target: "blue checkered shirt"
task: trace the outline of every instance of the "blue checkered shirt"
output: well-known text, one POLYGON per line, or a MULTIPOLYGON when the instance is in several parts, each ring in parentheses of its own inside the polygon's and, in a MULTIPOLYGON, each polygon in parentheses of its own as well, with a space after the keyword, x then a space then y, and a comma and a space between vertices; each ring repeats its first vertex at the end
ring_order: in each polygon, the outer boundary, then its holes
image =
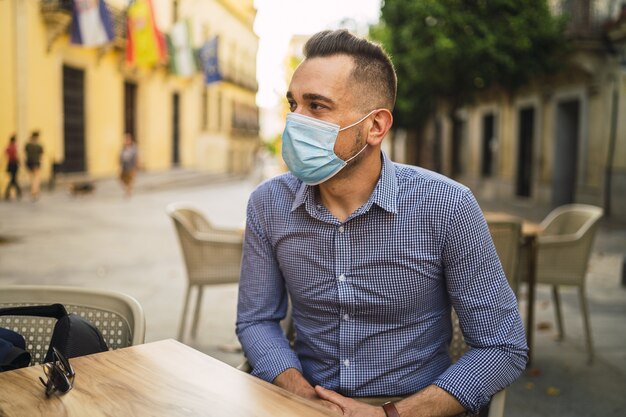
POLYGON ((312 385, 321 385, 350 397, 410 395, 433 383, 456 397, 465 408, 474 411, 488 402, 492 395, 514 381, 524 369, 527 358, 526 339, 516 300, 504 275, 481 210, 469 189, 445 177, 424 169, 392 163, 383 153, 383 165, 380 178, 368 201, 343 222, 338 221, 317 199, 316 187, 307 186, 289 173, 260 184, 249 199, 238 305, 237 333, 255 375, 270 382, 288 368, 297 368, 312 385), (451 365, 447 349, 451 338, 451 305, 456 309, 466 341, 472 348, 457 362, 451 365), (279 324, 288 310, 288 295, 292 303, 296 340, 292 350, 279 324))

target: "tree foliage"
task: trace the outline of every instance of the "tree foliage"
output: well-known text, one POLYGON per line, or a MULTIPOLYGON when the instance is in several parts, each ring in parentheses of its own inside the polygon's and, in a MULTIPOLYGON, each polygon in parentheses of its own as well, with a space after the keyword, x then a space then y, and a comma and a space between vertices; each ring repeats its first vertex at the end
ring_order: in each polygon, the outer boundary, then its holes
POLYGON ((371 29, 370 36, 382 42, 392 56, 398 75, 398 97, 396 111, 396 120, 401 127, 418 127, 433 110, 438 99, 447 100, 455 109, 473 99, 477 93, 495 85, 512 91, 527 83, 530 78, 553 71, 557 68, 564 48, 563 35, 564 21, 551 15, 545 0, 384 0, 380 25, 371 29))

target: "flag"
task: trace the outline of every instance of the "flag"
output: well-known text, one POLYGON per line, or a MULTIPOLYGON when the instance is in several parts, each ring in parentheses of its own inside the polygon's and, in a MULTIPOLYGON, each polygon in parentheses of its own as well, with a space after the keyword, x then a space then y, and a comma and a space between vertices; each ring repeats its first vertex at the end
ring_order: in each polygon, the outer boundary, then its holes
POLYGON ((114 36, 114 32, 112 22, 104 0, 73 0, 72 7, 72 19, 70 35, 72 44, 80 44, 86 46, 99 46, 110 42, 114 36))
POLYGON ((170 33, 167 37, 168 50, 168 54, 170 58, 170 69, 172 73, 185 77, 193 75, 196 69, 194 53, 191 47, 190 32, 188 21, 176 23, 172 28, 170 33))
POLYGON ((154 14, 151 0, 136 0, 128 7, 127 16, 127 37, 126 60, 129 64, 141 67, 148 68, 165 61, 166 57, 165 46, 162 34, 158 30, 155 23, 154 14))
POLYGON ((222 80, 222 77, 219 71, 218 58, 218 51, 219 37, 215 36, 214 38, 206 42, 200 49, 200 57, 204 72, 205 84, 210 84, 222 80))

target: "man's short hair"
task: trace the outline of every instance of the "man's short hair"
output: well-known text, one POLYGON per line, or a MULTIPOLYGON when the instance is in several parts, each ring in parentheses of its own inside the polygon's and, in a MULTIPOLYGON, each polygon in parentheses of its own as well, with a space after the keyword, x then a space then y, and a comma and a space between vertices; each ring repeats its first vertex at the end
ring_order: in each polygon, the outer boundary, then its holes
POLYGON ((380 103, 372 103, 378 106, 393 110, 396 98, 397 82, 395 70, 390 58, 381 46, 365 39, 357 37, 346 30, 326 30, 315 34, 307 41, 304 47, 304 58, 325 57, 340 54, 348 55, 354 60, 355 66, 352 72, 352 77, 364 87, 368 88, 371 93, 367 96, 369 100, 378 93, 380 103))

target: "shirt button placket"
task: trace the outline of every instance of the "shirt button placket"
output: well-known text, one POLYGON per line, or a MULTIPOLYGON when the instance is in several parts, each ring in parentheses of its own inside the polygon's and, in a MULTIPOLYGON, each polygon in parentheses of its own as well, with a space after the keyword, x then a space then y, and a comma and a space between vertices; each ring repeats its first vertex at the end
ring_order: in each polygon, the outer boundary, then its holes
POLYGON ((335 245, 336 262, 335 263, 338 291, 340 309, 339 314, 339 359, 341 364, 340 369, 340 387, 345 389, 350 387, 351 383, 354 379, 354 365, 353 360, 355 340, 354 339, 354 333, 351 328, 352 324, 350 319, 351 317, 354 299, 353 288, 350 281, 351 263, 351 251, 349 235, 349 227, 344 224, 337 226, 335 245))

